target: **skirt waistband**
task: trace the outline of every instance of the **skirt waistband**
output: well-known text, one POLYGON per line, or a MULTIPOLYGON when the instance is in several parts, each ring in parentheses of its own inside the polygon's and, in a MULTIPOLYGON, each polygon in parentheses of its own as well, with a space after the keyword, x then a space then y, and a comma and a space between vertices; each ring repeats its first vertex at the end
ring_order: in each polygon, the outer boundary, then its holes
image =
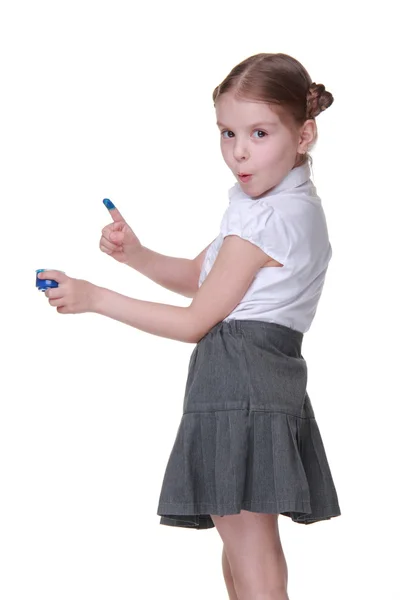
POLYGON ((222 330, 225 330, 234 333, 244 334, 249 333, 266 333, 264 334, 273 333, 280 333, 292 337, 295 341, 302 342, 304 335, 302 332, 277 323, 258 320, 231 319, 219 322, 209 330, 208 334, 222 330))

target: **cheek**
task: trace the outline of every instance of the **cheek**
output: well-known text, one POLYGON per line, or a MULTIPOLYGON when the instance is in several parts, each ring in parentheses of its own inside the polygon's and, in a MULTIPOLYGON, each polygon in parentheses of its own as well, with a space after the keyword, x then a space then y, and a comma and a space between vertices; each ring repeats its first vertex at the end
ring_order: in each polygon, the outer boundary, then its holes
POLYGON ((220 146, 222 155, 224 160, 226 164, 229 164, 231 159, 231 152, 230 154, 228 147, 227 149, 226 143, 225 145, 221 139, 221 141, 220 146))
POLYGON ((269 140, 268 143, 261 145, 257 148, 257 151, 253 153, 253 159, 255 159, 257 163, 261 165, 264 164, 265 166, 272 165, 280 160, 281 150, 275 140, 269 140))
POLYGON ((294 136, 292 132, 287 132, 285 136, 283 136, 281 143, 282 149, 282 153, 291 154, 294 152, 296 155, 297 145, 297 141, 294 136))
POLYGON ((292 141, 288 137, 274 136, 269 139, 267 144, 263 147, 262 152, 260 152, 267 163, 278 163, 287 159, 289 153, 291 155, 292 141))

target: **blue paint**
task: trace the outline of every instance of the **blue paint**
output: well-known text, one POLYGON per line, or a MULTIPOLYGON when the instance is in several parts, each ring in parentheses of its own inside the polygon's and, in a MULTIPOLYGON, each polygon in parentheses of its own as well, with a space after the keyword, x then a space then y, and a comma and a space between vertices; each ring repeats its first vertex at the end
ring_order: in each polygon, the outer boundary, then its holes
POLYGON ((103 202, 107 209, 111 210, 116 208, 114 204, 108 199, 104 199, 103 202))
POLYGON ((37 270, 36 271, 36 286, 38 290, 43 292, 47 289, 50 288, 54 288, 58 287, 59 283, 54 280, 48 279, 39 279, 38 277, 38 273, 49 270, 51 269, 39 269, 37 270))

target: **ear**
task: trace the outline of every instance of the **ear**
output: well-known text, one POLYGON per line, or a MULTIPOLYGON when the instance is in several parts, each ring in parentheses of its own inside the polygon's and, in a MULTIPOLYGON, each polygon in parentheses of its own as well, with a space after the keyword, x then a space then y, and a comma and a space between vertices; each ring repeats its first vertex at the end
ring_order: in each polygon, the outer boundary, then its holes
POLYGON ((300 131, 300 135, 299 140, 297 151, 300 154, 305 154, 314 141, 316 136, 316 124, 314 119, 308 119, 303 125, 300 131))

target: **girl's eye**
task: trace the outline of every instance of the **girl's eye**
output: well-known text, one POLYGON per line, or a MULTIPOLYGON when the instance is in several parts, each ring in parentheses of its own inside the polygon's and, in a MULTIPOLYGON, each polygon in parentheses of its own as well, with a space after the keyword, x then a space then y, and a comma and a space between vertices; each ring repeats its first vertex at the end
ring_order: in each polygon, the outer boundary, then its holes
MULTIPOLYGON (((259 136, 257 135, 258 140, 259 139, 261 139, 268 135, 267 133, 261 130, 256 130, 255 133, 259 134, 260 133, 263 135, 259 136)), ((225 138, 224 134, 233 134, 226 137, 230 138, 234 136, 233 132, 229 130, 225 130, 221 132, 221 136, 225 138)))

